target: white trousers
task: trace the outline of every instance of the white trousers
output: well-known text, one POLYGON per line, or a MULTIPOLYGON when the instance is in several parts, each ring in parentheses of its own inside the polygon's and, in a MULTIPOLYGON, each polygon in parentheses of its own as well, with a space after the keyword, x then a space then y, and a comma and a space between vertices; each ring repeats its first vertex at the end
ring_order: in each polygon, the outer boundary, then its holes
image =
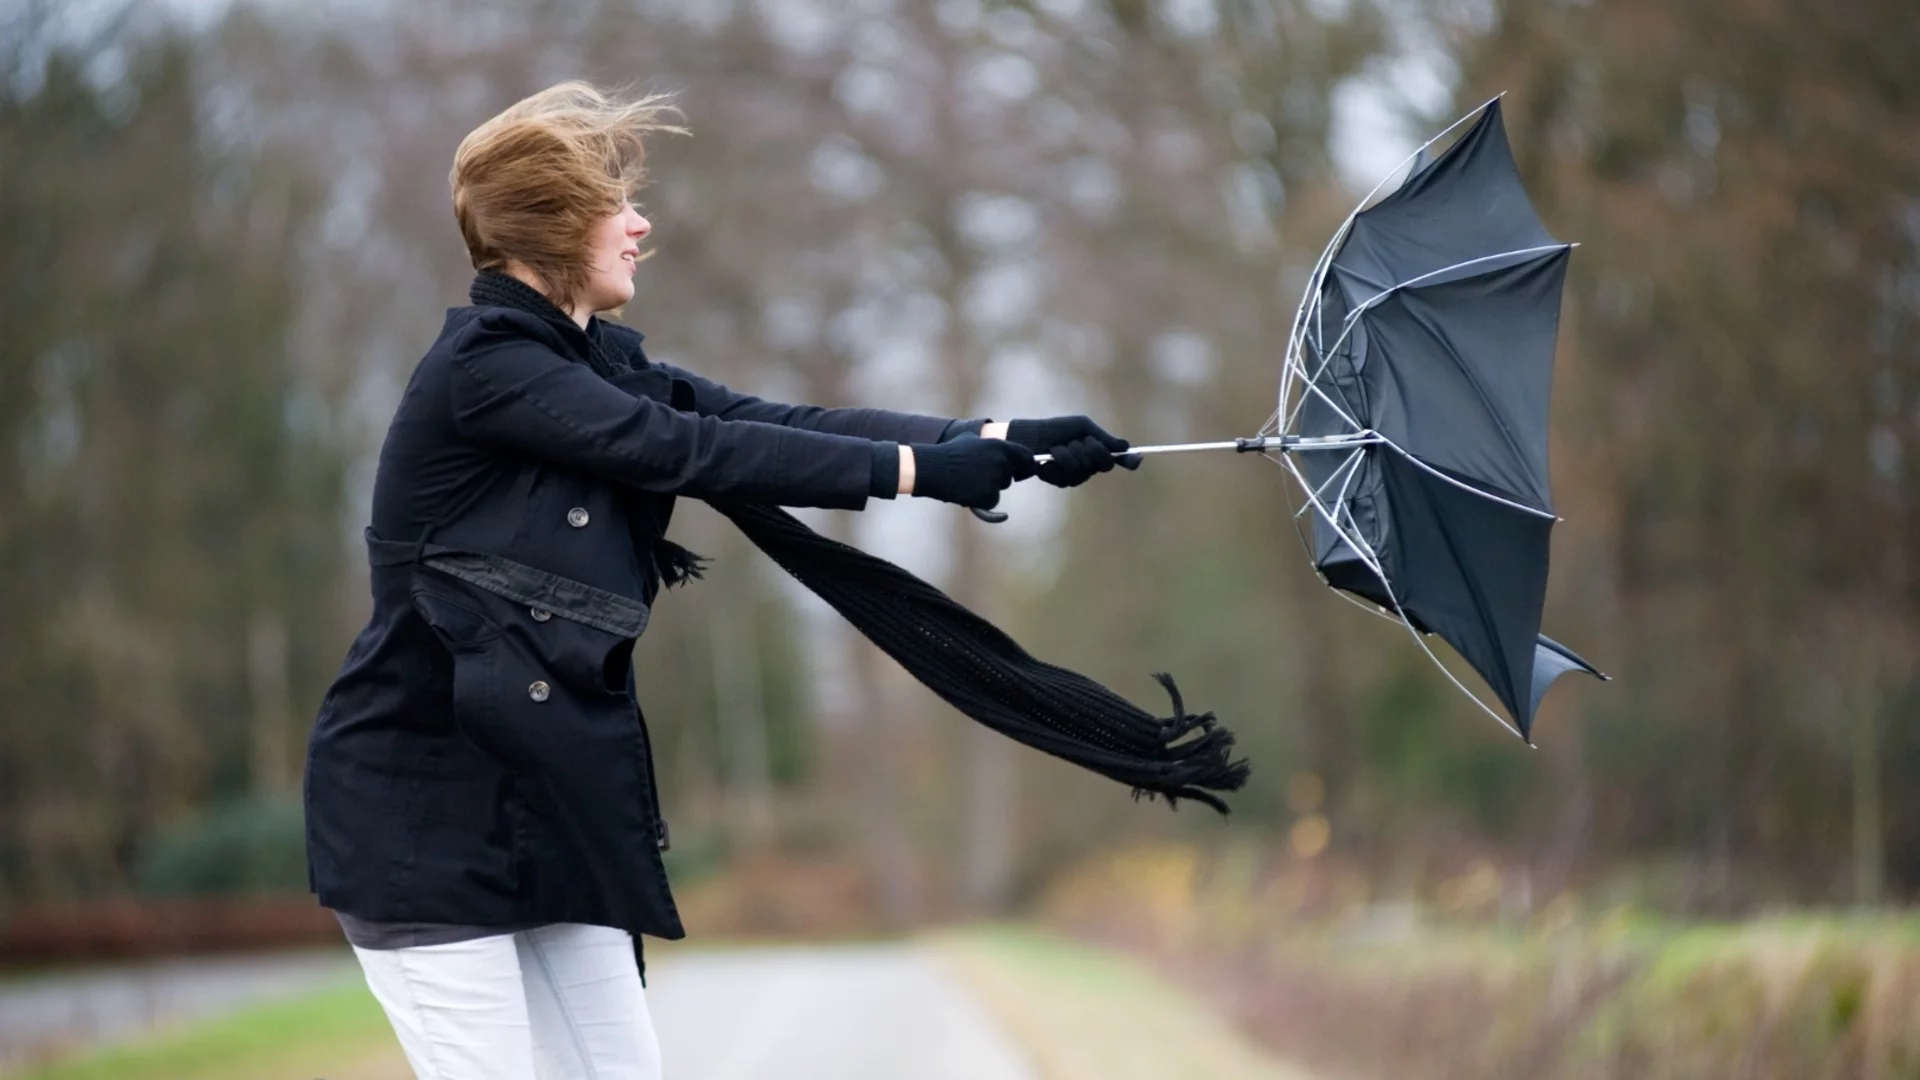
POLYGON ((660 1080, 661 1058, 628 933, 612 928, 575 924, 556 924, 526 931, 456 943, 385 950, 354 949, 372 991, 384 1009, 418 1080, 660 1080))

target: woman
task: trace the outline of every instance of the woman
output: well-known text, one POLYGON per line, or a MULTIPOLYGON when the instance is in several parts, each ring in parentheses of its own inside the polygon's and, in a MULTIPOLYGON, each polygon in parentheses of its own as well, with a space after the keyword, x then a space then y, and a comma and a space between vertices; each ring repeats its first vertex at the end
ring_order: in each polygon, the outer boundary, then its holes
POLYGON ((988 509, 1007 486, 1032 474, 1066 487, 1108 470, 1127 445, 1082 416, 996 423, 863 410, 766 403, 645 357, 639 333, 596 317, 628 302, 649 224, 628 201, 642 177, 642 135, 662 128, 660 100, 620 102, 573 82, 531 96, 475 130, 459 145, 450 179, 455 213, 478 276, 412 375, 380 454, 368 540, 374 609, 322 705, 310 743, 305 785, 311 884, 339 919, 417 1075, 425 1080, 548 1077, 658 1077, 660 1056, 643 997, 636 935, 683 937, 660 857, 669 842, 628 660, 659 588, 698 572, 693 557, 663 538, 675 496, 860 510, 869 499, 911 495, 988 509))

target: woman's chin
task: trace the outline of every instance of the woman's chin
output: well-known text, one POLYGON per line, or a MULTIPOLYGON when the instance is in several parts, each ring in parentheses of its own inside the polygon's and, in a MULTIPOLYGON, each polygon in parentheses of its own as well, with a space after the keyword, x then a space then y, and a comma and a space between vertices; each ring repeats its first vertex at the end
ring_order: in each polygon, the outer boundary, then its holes
POLYGON ((602 291, 594 308, 595 312, 608 312, 617 310, 631 301, 635 291, 630 282, 623 282, 621 288, 608 288, 602 291))

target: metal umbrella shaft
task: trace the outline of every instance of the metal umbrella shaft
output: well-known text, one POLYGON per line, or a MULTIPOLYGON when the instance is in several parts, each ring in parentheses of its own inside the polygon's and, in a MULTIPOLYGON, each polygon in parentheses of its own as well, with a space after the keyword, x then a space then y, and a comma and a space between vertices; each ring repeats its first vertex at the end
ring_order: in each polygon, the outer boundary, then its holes
MULTIPOLYGON (((1280 452, 1284 453, 1345 450, 1360 446, 1379 444, 1385 440, 1371 432, 1351 435, 1321 436, 1277 435, 1235 439, 1228 441, 1158 445, 1135 447, 1113 456, 1170 454, 1207 451, 1260 452, 1280 452)), ((1047 464, 1053 459, 1050 454, 1035 455, 1035 464, 1047 464)))
MULTIPOLYGON (((1167 454, 1208 451, 1231 451, 1239 453, 1266 452, 1286 453, 1348 450, 1358 447, 1383 443, 1385 439, 1371 431, 1331 436, 1270 435, 1216 442, 1157 445, 1131 448, 1114 456, 1167 454)), ((971 508, 973 515, 985 522, 999 523, 1008 519, 1003 511, 971 508)), ((1035 464, 1047 464, 1053 459, 1050 454, 1035 455, 1035 464)))

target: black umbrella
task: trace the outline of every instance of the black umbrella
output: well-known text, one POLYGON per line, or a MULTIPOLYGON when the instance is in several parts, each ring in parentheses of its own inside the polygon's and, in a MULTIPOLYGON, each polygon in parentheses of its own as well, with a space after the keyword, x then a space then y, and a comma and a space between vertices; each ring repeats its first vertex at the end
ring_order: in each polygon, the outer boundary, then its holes
POLYGON ((1547 470, 1548 405, 1563 283, 1571 245, 1553 239, 1535 213, 1515 167, 1496 98, 1452 147, 1430 160, 1420 151, 1398 189, 1352 217, 1319 265, 1296 324, 1273 433, 1354 446, 1287 458, 1283 463, 1301 479, 1315 514, 1311 550, 1326 583, 1378 605, 1416 631, 1440 635, 1487 681, 1524 738, 1548 684, 1571 669, 1601 674, 1575 654, 1539 633, 1554 513, 1547 470))
POLYGON ((1487 681, 1524 739, 1545 689, 1560 675, 1576 669, 1605 678, 1587 662, 1539 632, 1554 515, 1547 470, 1548 403, 1563 281, 1571 245, 1553 239, 1537 216, 1517 173, 1495 98, 1415 153, 1399 188, 1348 218, 1316 265, 1289 340, 1278 408, 1257 438, 1137 449, 1141 453, 1227 448, 1268 454, 1300 482, 1313 517, 1310 551, 1323 580, 1415 631, 1444 638, 1487 681), (1477 115, 1471 127, 1443 152, 1429 159, 1427 149, 1477 115))

